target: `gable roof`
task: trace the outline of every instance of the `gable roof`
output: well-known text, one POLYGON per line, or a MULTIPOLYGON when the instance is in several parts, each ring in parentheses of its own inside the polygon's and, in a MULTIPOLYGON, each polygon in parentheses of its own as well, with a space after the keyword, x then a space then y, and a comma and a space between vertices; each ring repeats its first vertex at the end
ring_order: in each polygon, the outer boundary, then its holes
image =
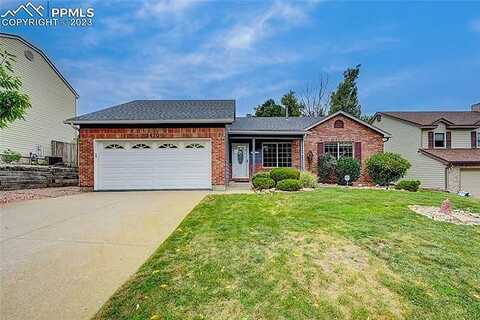
POLYGON ((237 118, 233 124, 228 127, 229 133, 234 134, 303 134, 312 128, 339 115, 342 115, 362 124, 363 125, 377 132, 385 137, 391 137, 389 133, 351 115, 342 111, 339 111, 331 115, 323 117, 292 117, 288 118, 282 117, 247 117, 237 118))
POLYGON ((230 123, 234 121, 235 117, 235 100, 136 100, 115 106, 91 113, 65 120, 65 123, 74 124, 129 124, 152 123, 230 123))
POLYGON ((446 123, 451 126, 469 126, 474 127, 480 125, 480 112, 472 111, 441 111, 435 112, 413 111, 411 112, 379 112, 375 115, 385 115, 402 120, 409 122, 418 126, 435 126, 438 121, 442 121, 446 123))
POLYGON ((445 164, 467 165, 471 164, 472 165, 480 164, 480 148, 474 149, 419 149, 419 152, 429 157, 439 161, 445 164))
POLYGON ((281 133, 292 134, 304 134, 306 128, 322 119, 324 117, 291 117, 287 118, 283 117, 238 117, 228 128, 230 134, 245 134, 266 133, 277 134, 281 133))
POLYGON ((75 96, 78 100, 79 96, 76 91, 73 87, 66 79, 54 64, 43 51, 34 45, 30 42, 26 40, 22 37, 18 35, 1 32, 0 33, 0 38, 2 37, 6 38, 15 39, 21 42, 35 51, 40 55, 41 55, 54 71, 71 91, 75 96))

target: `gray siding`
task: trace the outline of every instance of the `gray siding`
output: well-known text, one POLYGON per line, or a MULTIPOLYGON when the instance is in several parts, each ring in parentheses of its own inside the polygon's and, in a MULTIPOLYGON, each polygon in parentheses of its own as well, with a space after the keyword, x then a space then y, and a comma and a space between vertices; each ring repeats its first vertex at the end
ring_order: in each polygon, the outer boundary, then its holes
POLYGON ((0 36, 0 44, 8 51, 16 56, 15 73, 20 76, 23 82, 23 87, 22 91, 30 96, 32 105, 24 120, 18 120, 5 129, 0 130, 0 153, 8 148, 28 156, 30 152, 39 153, 38 149, 42 150, 43 156, 51 154, 51 139, 66 142, 72 142, 76 137, 76 131, 68 125, 63 124, 63 120, 76 116, 75 95, 62 80, 42 56, 19 40, 0 36), (34 55, 34 61, 29 61, 24 54, 24 50, 31 50, 34 55))
POLYGON ((426 137, 422 137, 422 130, 419 128, 406 122, 397 120, 382 114, 381 121, 375 120, 374 125, 392 134, 392 137, 386 142, 384 147, 386 152, 394 152, 400 154, 410 162, 412 166, 408 171, 405 179, 419 179, 422 183, 422 187, 437 189, 445 189, 445 165, 437 161, 423 155, 417 151, 422 145, 422 141, 425 141, 426 137))

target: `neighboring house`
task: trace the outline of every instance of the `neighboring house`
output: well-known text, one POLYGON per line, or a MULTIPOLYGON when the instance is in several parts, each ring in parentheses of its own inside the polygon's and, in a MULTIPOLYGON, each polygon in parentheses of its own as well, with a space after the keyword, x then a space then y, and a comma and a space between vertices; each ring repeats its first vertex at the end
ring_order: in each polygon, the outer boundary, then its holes
POLYGON ((51 156, 51 140, 73 143, 77 135, 76 130, 69 125, 63 123, 64 119, 76 116, 76 105, 78 94, 46 55, 43 51, 19 36, 10 34, 0 33, 0 49, 5 50, 14 55, 16 61, 14 67, 15 75, 19 75, 23 83, 22 92, 28 94, 31 100, 32 107, 28 110, 24 120, 20 119, 10 124, 4 129, 0 129, 0 153, 4 152, 7 148, 18 152, 27 157, 32 153, 38 156, 51 156))
POLYGON ((80 186, 101 190, 140 189, 210 189, 214 187, 225 187, 231 180, 248 181, 256 171, 278 167, 294 167, 316 172, 318 154, 329 153, 337 157, 344 155, 357 158, 362 162, 362 175, 358 183, 369 183, 370 179, 365 171, 365 160, 373 154, 383 151, 384 140, 390 136, 382 130, 342 112, 321 118, 259 118, 253 117, 239 118, 235 117, 235 100, 137 100, 71 119, 65 122, 80 127, 80 186))
POLYGON ((406 179, 419 179, 424 187, 452 191, 450 192, 467 191, 480 196, 480 104, 472 106, 471 111, 459 112, 378 112, 375 116, 373 124, 378 127, 391 133, 392 137, 385 145, 385 150, 398 153, 410 161, 412 166, 407 173, 406 179))

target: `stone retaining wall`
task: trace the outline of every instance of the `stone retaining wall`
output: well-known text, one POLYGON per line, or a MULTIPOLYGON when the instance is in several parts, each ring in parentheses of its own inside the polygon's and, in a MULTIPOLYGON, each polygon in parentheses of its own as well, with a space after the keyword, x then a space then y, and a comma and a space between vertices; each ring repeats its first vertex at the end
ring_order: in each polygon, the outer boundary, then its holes
POLYGON ((0 166, 0 190, 12 190, 34 188, 58 187, 69 186, 78 186, 78 168, 73 168, 38 166, 9 165, 0 166))

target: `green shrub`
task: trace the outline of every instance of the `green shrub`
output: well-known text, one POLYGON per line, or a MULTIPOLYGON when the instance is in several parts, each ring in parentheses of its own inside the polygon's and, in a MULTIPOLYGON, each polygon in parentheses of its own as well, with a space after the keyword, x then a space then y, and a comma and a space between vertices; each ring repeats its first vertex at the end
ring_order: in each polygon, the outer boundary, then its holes
POLYGON ((301 189, 302 189, 302 187, 301 182, 297 179, 285 179, 278 182, 276 188, 277 190, 288 191, 297 191, 301 189))
POLYGON ((392 153, 386 152, 388 153, 378 153, 369 158, 366 163, 367 170, 369 175, 376 184, 383 186, 387 186, 395 182, 404 177, 407 171, 411 166, 408 160, 405 159, 398 154, 392 153))
POLYGON ((21 154, 18 152, 13 151, 9 149, 6 149, 1 156, 2 161, 6 163, 9 163, 19 161, 21 158, 21 154))
POLYGON ((343 185, 347 184, 347 181, 343 178, 347 175, 351 176, 348 182, 350 184, 355 181, 360 177, 360 164, 358 160, 348 157, 341 157, 337 162, 335 171, 337 179, 337 183, 343 185))
POLYGON ((418 180, 402 180, 395 185, 395 189, 401 190, 405 190, 413 192, 417 192, 421 184, 422 183, 418 180))
POLYGON ((336 165, 336 158, 334 157, 330 154, 324 154, 319 157, 318 164, 318 171, 319 181, 323 182, 327 182, 330 176, 334 173, 336 165))
POLYGON ((259 190, 270 189, 274 187, 275 186, 275 182, 273 179, 269 178, 260 177, 256 177, 256 178, 252 180, 252 182, 254 189, 259 190))
POLYGON ((308 171, 301 171, 299 179, 301 184, 303 188, 315 188, 318 186, 317 179, 318 179, 317 176, 312 173, 308 171))
POLYGON ((258 178, 262 177, 260 178, 271 178, 270 175, 271 174, 267 171, 262 171, 255 173, 252 179, 258 178))
POLYGON ((270 171, 270 177, 277 182, 287 179, 296 179, 298 180, 300 175, 300 171, 298 169, 294 168, 285 168, 281 167, 283 168, 275 168, 270 171))

